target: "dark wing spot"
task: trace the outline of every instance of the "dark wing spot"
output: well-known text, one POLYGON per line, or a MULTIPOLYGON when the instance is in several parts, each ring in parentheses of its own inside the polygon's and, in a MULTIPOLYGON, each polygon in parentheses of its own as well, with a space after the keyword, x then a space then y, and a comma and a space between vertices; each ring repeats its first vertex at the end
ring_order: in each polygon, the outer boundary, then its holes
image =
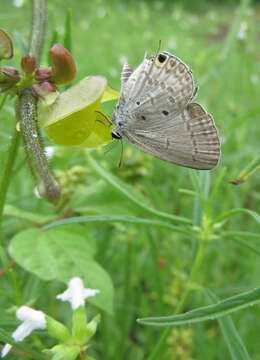
POLYGON ((146 120, 146 117, 142 115, 141 118, 142 120, 146 120))
POLYGON ((166 117, 169 113, 169 112, 165 110, 163 110, 162 112, 166 117))
POLYGON ((167 59, 167 56, 163 54, 159 54, 158 56, 158 60, 161 64, 162 63, 167 59))
POLYGON ((140 101, 136 101, 136 104, 139 105, 140 105, 140 101))

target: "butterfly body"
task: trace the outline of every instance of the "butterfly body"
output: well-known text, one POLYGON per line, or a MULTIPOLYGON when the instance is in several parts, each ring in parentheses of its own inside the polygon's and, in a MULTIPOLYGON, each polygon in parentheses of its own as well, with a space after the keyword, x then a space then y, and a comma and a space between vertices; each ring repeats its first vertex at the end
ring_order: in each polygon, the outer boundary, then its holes
POLYGON ((191 71, 188 66, 177 57, 167 52, 161 52, 149 59, 145 59, 133 72, 127 63, 123 66, 121 78, 121 87, 120 98, 112 116, 114 126, 112 137, 116 139, 123 138, 141 150, 168 162, 196 169, 210 169, 216 166, 220 155, 220 144, 217 131, 212 117, 200 104, 191 102, 197 92, 191 71))

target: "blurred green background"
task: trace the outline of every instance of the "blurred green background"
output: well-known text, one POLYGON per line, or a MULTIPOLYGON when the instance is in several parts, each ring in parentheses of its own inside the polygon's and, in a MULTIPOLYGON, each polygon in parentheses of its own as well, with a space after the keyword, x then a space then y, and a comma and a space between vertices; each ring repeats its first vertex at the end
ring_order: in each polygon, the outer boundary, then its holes
MULTIPOLYGON (((81 1, 51 0, 49 4, 49 14, 46 47, 42 64, 47 65, 47 52, 56 31, 58 42, 63 43, 66 8, 72 8, 72 51, 77 67, 77 75, 74 83, 90 74, 101 74, 107 77, 111 86, 120 90, 120 71, 125 60, 134 68, 141 62, 146 51, 149 56, 155 53, 161 39, 162 48, 178 56, 192 68, 199 91, 196 99, 213 115, 218 128, 222 144, 222 155, 219 166, 211 172, 211 182, 213 186, 221 170, 226 167, 227 171, 214 204, 214 215, 239 207, 259 211, 260 190, 259 173, 255 173, 247 182, 239 186, 233 186, 228 181, 236 179, 241 170, 259 154, 260 122, 260 67, 260 11, 259 2, 218 1, 109 1, 103 0, 81 1)), ((96 258, 109 273, 115 286, 115 317, 103 314, 99 332, 94 340, 92 352, 97 359, 146 359, 163 330, 139 326, 135 321, 137 317, 167 315, 172 314, 185 286, 196 246, 193 238, 188 240, 164 230, 153 230, 121 224, 105 224, 97 227, 91 225, 87 227, 96 243, 96 258)), ((179 189, 193 189, 189 170, 163 162, 139 151, 124 143, 123 167, 117 168, 121 150, 119 145, 106 154, 106 147, 92 152, 102 165, 150 198, 155 208, 173 214, 192 218, 194 201, 191 196, 181 193, 179 189)), ((71 147, 56 146, 52 163, 54 171, 63 179, 69 197, 74 196, 74 204, 81 200, 81 214, 129 214, 138 215, 138 211, 116 195, 107 185, 100 183, 100 192, 91 188, 101 180, 89 169, 86 150, 71 147), (75 181, 69 176, 74 166, 83 166, 83 175, 75 181)), ((231 240, 220 239, 209 244, 199 280, 222 298, 259 286, 259 255, 231 240)), ((175 328, 162 359, 177 360, 208 359, 222 360, 231 358, 217 323, 212 321, 183 328, 175 328)), ((33 213, 49 214, 55 212, 52 206, 34 196, 34 185, 26 166, 23 148, 20 149, 8 197, 8 203, 33 213)), ((30 2, 1 0, 0 26, 6 30, 15 41, 15 57, 8 63, 18 66, 24 38, 27 42, 30 20, 30 2)), ((249 353, 254 360, 260 359, 260 310, 258 306, 235 313, 232 317, 249 353)), ((13 122, 13 102, 8 102, 0 115, 0 165, 2 165, 13 122)), ((46 311, 66 321, 68 308, 53 301, 61 284, 54 284, 39 298, 38 309, 42 305, 46 311)), ((230 219, 225 225, 226 230, 258 232, 260 225, 246 215, 239 215, 230 219)), ((19 270, 25 287, 27 300, 41 290, 44 283, 19 270)), ((7 240, 29 224, 16 218, 8 217, 3 231, 7 240)), ((208 302, 200 292, 193 292, 185 311, 204 305, 208 302)), ((108 114, 112 113, 114 102, 104 107, 108 114)), ((46 145, 53 146, 51 142, 46 139, 46 145)), ((1 309, 7 305, 2 300, 1 309)))

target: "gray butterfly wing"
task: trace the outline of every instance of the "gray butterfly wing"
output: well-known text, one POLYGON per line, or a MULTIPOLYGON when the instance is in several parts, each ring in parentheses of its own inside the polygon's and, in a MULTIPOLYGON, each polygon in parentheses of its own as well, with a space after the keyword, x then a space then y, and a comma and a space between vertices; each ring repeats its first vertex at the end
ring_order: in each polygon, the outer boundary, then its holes
POLYGON ((156 56, 149 59, 144 59, 135 71, 131 72, 127 64, 123 69, 120 99, 112 117, 115 124, 115 130, 121 136, 140 149, 166 161, 180 165, 197 169, 210 169, 217 165, 220 154, 220 144, 216 128, 212 117, 200 104, 190 103, 195 95, 196 91, 192 73, 188 66, 175 56, 163 51, 156 56))
MULTIPOLYGON (((177 57, 166 52, 161 52, 158 56, 143 60, 136 70, 129 76, 127 80, 122 83, 119 106, 123 108, 124 113, 137 121, 130 121, 129 126, 142 129, 145 125, 142 120, 146 119, 145 115, 149 115, 149 126, 151 129, 158 124, 158 115, 170 112, 171 116, 177 116, 180 112, 193 98, 196 90, 193 78, 192 73, 188 66, 177 57)), ((123 67, 122 75, 126 72, 123 67)))
POLYGON ((199 103, 189 103, 186 107, 177 117, 169 119, 162 129, 154 131, 146 130, 138 130, 130 131, 126 128, 122 129, 122 136, 135 146, 141 150, 168 162, 191 168, 203 170, 212 169, 217 165, 220 154, 220 144, 217 130, 214 123, 212 116, 206 112, 204 108, 199 103))

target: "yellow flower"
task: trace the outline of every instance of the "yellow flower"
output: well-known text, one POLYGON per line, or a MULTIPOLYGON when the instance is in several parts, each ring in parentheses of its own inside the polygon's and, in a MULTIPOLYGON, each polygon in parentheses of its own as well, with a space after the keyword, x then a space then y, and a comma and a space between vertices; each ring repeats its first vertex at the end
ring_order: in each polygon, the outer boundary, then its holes
POLYGON ((77 145, 92 148, 105 144, 112 141, 111 133, 112 125, 105 119, 109 117, 99 108, 100 103, 119 98, 119 93, 108 86, 106 77, 101 76, 88 76, 72 87, 60 94, 52 104, 45 100, 39 101, 39 118, 40 126, 45 129, 50 139, 57 144, 68 145, 77 145))

